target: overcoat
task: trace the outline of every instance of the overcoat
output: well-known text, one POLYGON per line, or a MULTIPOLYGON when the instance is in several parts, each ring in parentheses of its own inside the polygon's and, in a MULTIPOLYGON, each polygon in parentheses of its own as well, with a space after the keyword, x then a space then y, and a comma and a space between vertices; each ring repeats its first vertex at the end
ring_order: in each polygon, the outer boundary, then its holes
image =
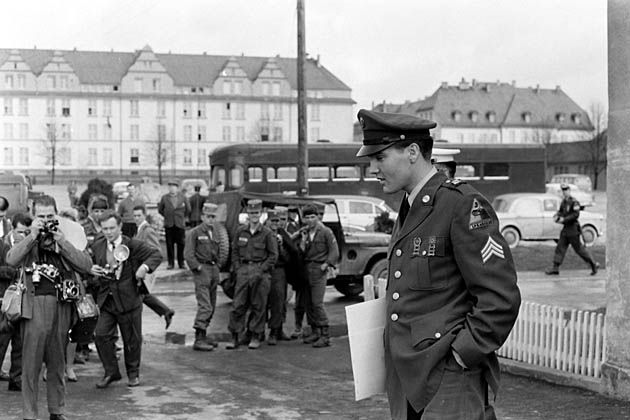
POLYGON ((190 205, 188 200, 183 193, 178 192, 175 201, 175 206, 171 199, 170 194, 166 194, 162 196, 160 201, 158 204, 158 213, 164 217, 164 227, 166 228, 177 227, 185 230, 185 219, 190 213, 190 205))
POLYGON ((488 383, 496 393, 498 385, 499 368, 495 352, 506 339, 516 319, 520 303, 520 294, 516 284, 516 272, 509 248, 499 231, 499 221, 489 202, 471 186, 459 180, 450 180, 439 171, 424 185, 415 199, 404 222, 397 220, 388 251, 387 317, 384 338, 388 395, 393 419, 406 419, 407 400, 417 412, 422 410, 434 396, 441 383, 445 363, 452 349, 456 350, 468 368, 481 368, 488 383))

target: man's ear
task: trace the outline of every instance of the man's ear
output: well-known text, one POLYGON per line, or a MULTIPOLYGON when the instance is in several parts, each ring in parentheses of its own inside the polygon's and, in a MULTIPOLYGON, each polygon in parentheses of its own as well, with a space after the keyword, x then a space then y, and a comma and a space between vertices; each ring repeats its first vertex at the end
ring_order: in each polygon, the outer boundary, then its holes
POLYGON ((415 163, 420 157, 421 159, 421 153, 419 147, 417 143, 411 143, 407 148, 408 156, 410 163, 415 163))

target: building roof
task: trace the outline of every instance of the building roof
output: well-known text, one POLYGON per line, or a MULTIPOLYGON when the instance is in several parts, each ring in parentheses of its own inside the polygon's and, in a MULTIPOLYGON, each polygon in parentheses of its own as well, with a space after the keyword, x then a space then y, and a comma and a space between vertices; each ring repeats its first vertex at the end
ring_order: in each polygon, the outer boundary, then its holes
MULTIPOLYGON (((135 62, 139 52, 121 52, 60 50, 63 56, 74 70, 81 83, 88 84, 119 84, 131 65, 135 62)), ((175 85, 196 87, 212 85, 231 56, 157 53, 157 58, 174 81, 175 85)), ((296 58, 233 56, 251 81, 255 81, 269 59, 275 59, 293 89, 297 89, 297 62, 296 58)), ((316 60, 307 58, 305 68, 305 83, 307 89, 336 90, 350 90, 350 88, 316 60)), ((56 50, 28 49, 17 50, 36 76, 40 75, 45 67, 51 60, 56 50)), ((0 49, 0 66, 9 58, 11 49, 0 49)), ((147 44, 141 51, 152 51, 147 44)))
POLYGON ((516 87, 514 83, 488 82, 476 82, 468 83, 463 79, 458 85, 442 84, 433 94, 425 99, 400 105, 390 104, 382 104, 378 106, 384 111, 414 114, 424 111, 431 111, 433 119, 442 127, 517 127, 529 126, 538 128, 545 127, 572 130, 593 130, 588 114, 573 101, 559 86, 553 89, 516 87))

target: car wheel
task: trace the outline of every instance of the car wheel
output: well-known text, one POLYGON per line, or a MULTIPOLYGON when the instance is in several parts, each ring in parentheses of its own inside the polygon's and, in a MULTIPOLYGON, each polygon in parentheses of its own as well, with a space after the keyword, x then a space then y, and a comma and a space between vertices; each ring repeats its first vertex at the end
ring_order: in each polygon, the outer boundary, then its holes
POLYGON ((335 288, 341 293, 345 296, 350 297, 358 296, 359 294, 363 292, 363 284, 355 282, 345 283, 341 283, 337 282, 339 283, 335 283, 335 288))
POLYGON ((505 239, 510 249, 511 248, 512 249, 517 247, 520 241, 520 234, 516 228, 512 227, 505 227, 501 232, 501 233, 505 239))
POLYGON ((582 235, 586 246, 592 246, 596 240, 598 236, 596 228, 590 225, 587 225, 582 227, 582 235))
POLYGON ((378 284, 378 279, 383 278, 387 279, 388 269, 388 261, 385 259, 381 259, 373 265, 371 269, 369 274, 373 276, 375 284, 378 284))

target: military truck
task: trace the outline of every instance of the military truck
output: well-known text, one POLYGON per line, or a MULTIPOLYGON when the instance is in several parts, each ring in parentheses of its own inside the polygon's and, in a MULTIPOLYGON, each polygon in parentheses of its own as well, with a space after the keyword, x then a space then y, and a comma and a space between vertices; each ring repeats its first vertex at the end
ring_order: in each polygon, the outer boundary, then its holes
POLYGON ((357 296, 363 291, 363 275, 372 274, 375 278, 386 277, 387 271, 387 249, 391 235, 377 232, 345 231, 339 220, 339 216, 334 199, 322 197, 315 198, 304 196, 293 196, 278 194, 255 193, 238 191, 231 191, 219 193, 209 193, 208 201, 219 204, 219 212, 217 221, 224 224, 231 242, 238 226, 246 220, 246 213, 245 209, 247 201, 251 199, 260 199, 263 203, 263 215, 261 220, 266 220, 266 209, 271 209, 277 206, 297 207, 300 219, 302 214, 301 209, 308 204, 320 204, 334 209, 337 214, 336 221, 328 217, 324 224, 331 228, 336 237, 339 248, 340 260, 337 265, 338 272, 337 276, 328 280, 338 291, 347 296, 357 296))
POLYGON ((7 171, 0 171, 0 195, 6 198, 9 203, 9 208, 7 212, 7 217, 12 217, 15 213, 28 211, 30 209, 33 198, 43 193, 39 192, 35 192, 31 190, 31 183, 29 177, 19 172, 7 171))

